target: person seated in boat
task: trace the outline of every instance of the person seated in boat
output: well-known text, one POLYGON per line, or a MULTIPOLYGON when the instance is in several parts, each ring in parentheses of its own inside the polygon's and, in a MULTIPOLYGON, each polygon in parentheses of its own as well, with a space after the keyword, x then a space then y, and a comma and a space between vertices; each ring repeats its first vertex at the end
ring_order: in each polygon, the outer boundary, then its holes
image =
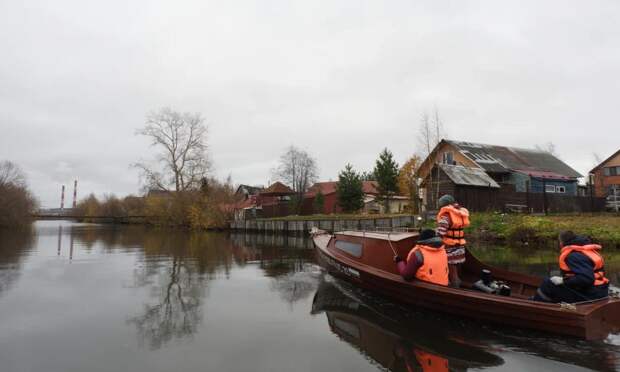
POLYGON ((459 275, 459 268, 465 261, 465 247, 466 243, 464 229, 470 225, 469 214, 467 209, 459 205, 452 195, 442 195, 438 202, 440 209, 437 215, 437 234, 442 238, 448 258, 449 270, 449 280, 452 287, 460 287, 461 281, 459 275))
POLYGON ((448 277, 448 259, 441 238, 437 237, 434 230, 427 229, 422 231, 416 245, 409 253, 406 260, 397 255, 394 258, 399 273, 405 280, 410 281, 416 278, 420 280, 442 285, 447 286, 449 282, 448 277))
POLYGON ((559 266, 563 276, 553 276, 544 280, 533 299, 537 301, 557 303, 562 302, 572 303, 600 299, 608 296, 609 290, 609 280, 605 277, 604 268, 604 261, 600 252, 602 247, 597 244, 593 244, 590 239, 584 236, 576 235, 571 231, 563 231, 559 236, 559 244, 561 249, 559 257, 559 266))

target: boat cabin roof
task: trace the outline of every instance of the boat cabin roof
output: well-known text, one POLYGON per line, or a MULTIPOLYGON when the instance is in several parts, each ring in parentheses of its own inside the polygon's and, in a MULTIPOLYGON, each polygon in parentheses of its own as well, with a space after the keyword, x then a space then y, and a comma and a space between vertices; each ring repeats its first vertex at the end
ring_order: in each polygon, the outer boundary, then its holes
POLYGON ((369 231, 341 231, 339 232, 335 232, 335 235, 342 235, 349 236, 362 237, 381 240, 387 240, 395 242, 410 238, 419 236, 419 233, 415 232, 391 232, 369 231))

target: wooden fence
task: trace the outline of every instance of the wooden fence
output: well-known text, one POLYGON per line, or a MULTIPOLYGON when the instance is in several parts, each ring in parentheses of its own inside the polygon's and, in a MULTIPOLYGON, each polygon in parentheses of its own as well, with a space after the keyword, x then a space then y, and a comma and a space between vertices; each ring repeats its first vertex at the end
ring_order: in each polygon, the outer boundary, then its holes
POLYGON ((239 230, 263 232, 303 234, 308 232, 314 227, 331 232, 335 231, 350 230, 390 230, 396 228, 414 227, 417 223, 417 216, 411 215, 398 215, 400 216, 372 218, 350 219, 327 219, 316 220, 300 218, 292 220, 281 220, 259 219, 236 221, 231 222, 230 228, 234 230, 239 230))
POLYGON ((600 212, 605 210, 605 198, 592 197, 588 196, 571 196, 549 193, 539 193, 517 192, 503 185, 501 189, 462 187, 456 187, 454 191, 455 197, 460 204, 472 211, 512 211, 519 210, 530 213, 570 213, 593 212, 600 212))

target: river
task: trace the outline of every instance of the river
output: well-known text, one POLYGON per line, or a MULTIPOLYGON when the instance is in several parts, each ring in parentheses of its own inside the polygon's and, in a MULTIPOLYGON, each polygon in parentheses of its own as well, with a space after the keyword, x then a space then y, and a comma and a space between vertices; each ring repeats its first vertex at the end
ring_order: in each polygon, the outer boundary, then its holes
MULTIPOLYGON (((144 371, 347 371, 406 370, 565 371, 594 370, 611 371, 620 369, 620 336, 614 334, 604 341, 590 342, 510 328, 404 307, 330 277, 315 264, 311 241, 303 238, 219 233, 198 233, 141 227, 82 224, 63 221, 38 221, 30 231, 0 231, 0 372, 144 371)), ((490 263, 520 271, 544 274, 555 268, 556 253, 551 249, 492 247, 471 247, 477 256, 490 263)), ((617 285, 620 271, 620 252, 605 252, 611 278, 617 285)))

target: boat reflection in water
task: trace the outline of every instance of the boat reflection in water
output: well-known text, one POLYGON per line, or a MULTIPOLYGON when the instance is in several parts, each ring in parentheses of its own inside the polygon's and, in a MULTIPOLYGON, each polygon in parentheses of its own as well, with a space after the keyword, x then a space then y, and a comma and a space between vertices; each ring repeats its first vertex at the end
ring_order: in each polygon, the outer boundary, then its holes
POLYGON ((343 340, 352 345, 384 368, 393 371, 446 371, 450 370, 464 371, 470 368, 481 368, 503 365, 503 359, 479 347, 470 345, 443 334, 442 330, 445 326, 427 316, 419 319, 411 319, 412 313, 399 309, 397 305, 378 301, 345 283, 336 280, 326 275, 320 283, 314 298, 312 308, 313 315, 325 312, 331 330, 343 340))

